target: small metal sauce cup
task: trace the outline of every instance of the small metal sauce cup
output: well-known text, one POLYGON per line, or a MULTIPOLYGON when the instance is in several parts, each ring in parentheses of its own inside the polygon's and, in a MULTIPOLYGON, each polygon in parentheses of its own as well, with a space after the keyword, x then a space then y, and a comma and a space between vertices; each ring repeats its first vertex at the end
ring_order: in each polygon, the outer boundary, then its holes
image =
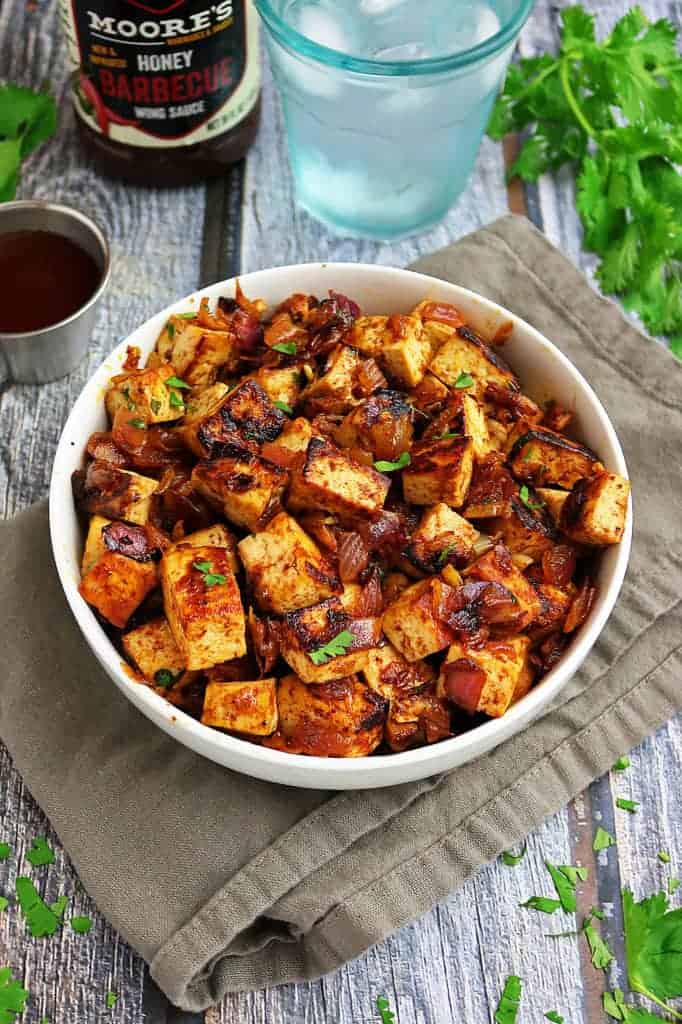
POLYGON ((107 285, 110 271, 110 256, 108 243, 100 228, 88 217, 74 209, 54 202, 27 200, 0 204, 0 234, 21 231, 45 231, 67 238, 91 256, 101 273, 100 283, 86 303, 67 318, 53 325, 25 333, 0 333, 0 352, 4 358, 10 378, 17 383, 45 383, 66 375, 78 365, 87 351, 94 326, 97 305, 107 285))

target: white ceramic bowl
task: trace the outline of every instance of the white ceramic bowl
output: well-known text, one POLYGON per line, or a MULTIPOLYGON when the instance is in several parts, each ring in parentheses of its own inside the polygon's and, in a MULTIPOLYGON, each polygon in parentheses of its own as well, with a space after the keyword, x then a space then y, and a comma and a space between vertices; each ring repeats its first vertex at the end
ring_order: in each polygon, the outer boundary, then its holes
MULTIPOLYGON (((603 628, 617 598, 626 569, 631 542, 632 514, 630 507, 622 543, 602 553, 598 575, 598 597, 590 615, 555 668, 502 718, 490 721, 452 739, 401 753, 355 759, 330 759, 289 754, 261 747, 209 728, 175 708, 149 688, 134 681, 77 588, 83 539, 71 491, 70 474, 82 465, 86 441, 93 431, 107 429, 103 395, 110 376, 119 371, 128 345, 138 345, 146 357, 169 314, 197 307, 200 296, 234 295, 234 280, 210 286, 172 305, 146 322, 114 350, 85 386, 68 418, 56 454, 50 488, 50 529, 55 560, 65 594, 85 639, 110 678, 138 709, 172 737, 211 760, 248 775, 288 785, 326 789, 378 788, 434 775, 481 756, 526 726, 553 700, 582 663, 603 628)), ((355 298, 365 313, 407 312, 426 296, 454 303, 484 337, 492 336, 499 325, 511 319, 514 327, 503 354, 521 378, 523 389, 538 401, 551 396, 575 411, 575 436, 595 450, 608 469, 627 477, 626 465, 615 431, 593 390, 560 350, 531 326, 503 308, 463 288, 405 270, 371 265, 322 263, 283 267, 247 274, 239 279, 246 294, 274 305, 295 290, 324 296, 330 288, 355 298)))

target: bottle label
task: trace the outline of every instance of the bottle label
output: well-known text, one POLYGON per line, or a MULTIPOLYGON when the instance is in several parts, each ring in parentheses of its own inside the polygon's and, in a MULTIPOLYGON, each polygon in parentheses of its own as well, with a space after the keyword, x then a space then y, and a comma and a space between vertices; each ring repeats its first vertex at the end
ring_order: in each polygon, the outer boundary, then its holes
POLYGON ((223 134, 239 123, 257 103, 260 85, 257 16, 250 0, 60 0, 60 11, 73 69, 72 86, 76 111, 92 129, 128 145, 164 148, 187 146, 223 134))

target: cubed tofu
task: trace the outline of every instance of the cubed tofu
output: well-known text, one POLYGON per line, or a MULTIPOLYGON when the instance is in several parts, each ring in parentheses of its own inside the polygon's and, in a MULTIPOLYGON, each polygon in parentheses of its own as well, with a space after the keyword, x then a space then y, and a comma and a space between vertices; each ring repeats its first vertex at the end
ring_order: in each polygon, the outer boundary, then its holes
POLYGON ((385 738, 388 745, 393 751, 399 751, 418 744, 430 743, 450 735, 450 714, 445 702, 436 696, 434 684, 435 672, 427 662, 409 664, 389 642, 380 647, 368 652, 368 663, 363 671, 363 675, 369 687, 389 701, 389 709, 385 729, 385 738))
POLYGON ((282 432, 274 443, 295 453, 305 453, 312 438, 313 434, 313 429, 309 420, 304 417, 298 417, 286 423, 282 432))
POLYGON ((322 402, 323 411, 332 414, 343 414, 358 402, 353 395, 356 374, 361 362, 360 356, 356 350, 340 343, 328 355, 322 374, 307 387, 302 396, 309 413, 313 415, 319 410, 318 402, 322 402))
POLYGON ((472 477, 474 462, 474 451, 471 437, 455 437, 417 444, 412 448, 411 463, 401 472, 404 497, 408 503, 420 505, 432 505, 443 502, 454 508, 459 508, 464 504, 472 477))
POLYGON ((263 741, 264 746, 290 752, 322 757, 358 757, 370 755, 381 742, 388 703, 354 676, 319 685, 307 686, 293 673, 281 679, 278 689, 279 728, 275 735, 263 741))
POLYGON ((186 672, 186 659, 175 641, 166 617, 161 617, 149 621, 123 635, 122 640, 123 649, 134 665, 150 684, 165 690, 186 672))
POLYGON ((322 509, 347 517, 360 516, 372 516, 381 510, 390 485, 389 480, 371 468, 360 464, 326 440, 314 436, 308 445, 304 466, 293 471, 288 498, 288 506, 296 511, 322 509))
POLYGON ((417 410, 430 415, 435 411, 437 412, 448 399, 450 392, 446 385, 431 373, 427 372, 417 386, 407 392, 407 397, 411 405, 417 410))
POLYGON ((555 527, 559 527, 562 509, 565 502, 569 495, 569 491, 552 488, 541 488, 539 487, 534 490, 540 501, 544 503, 545 508, 555 527))
POLYGON ((269 736, 277 729, 278 719, 276 692, 277 682, 275 678, 264 678, 251 681, 210 681, 206 687, 201 722, 205 725, 251 736, 269 736))
POLYGON ((509 515, 511 511, 511 500, 519 491, 518 485, 504 465, 502 454, 492 453, 476 461, 463 513, 469 519, 488 519, 509 515))
POLYGON ((401 393, 382 388, 363 401, 347 414, 334 433, 334 439, 341 448, 359 448, 371 453, 374 460, 382 460, 393 461, 410 448, 413 435, 413 410, 401 393))
POLYGON ((435 301, 427 298, 418 304, 412 311, 411 315, 419 318, 422 322, 424 331, 430 342, 432 354, 436 353, 443 343, 455 334, 458 327, 464 326, 465 322, 456 307, 448 303, 435 301))
POLYGON ((437 573, 448 563, 461 564, 471 560, 473 546, 479 535, 478 531, 465 519, 443 502, 439 503, 425 510, 418 526, 412 534, 406 553, 409 560, 422 571, 428 573, 437 573))
POLYGON ((520 613, 517 622, 518 630, 524 629, 538 618, 541 609, 540 600, 532 584, 514 564, 509 550, 502 544, 498 544, 493 548, 482 555, 462 572, 468 578, 499 583, 512 593, 516 599, 520 613))
POLYGON ((484 644, 471 647, 459 642, 454 642, 449 649, 438 680, 438 695, 471 713, 483 713, 491 717, 502 717, 516 696, 518 683, 521 689, 533 680, 528 671, 529 638, 524 635, 502 640, 490 639, 484 644))
POLYGON ((176 546, 201 547, 205 546, 226 548, 231 571, 236 574, 240 571, 241 566, 237 554, 237 540, 224 524, 217 523, 208 527, 186 535, 176 542, 176 546))
POLYGON ((288 366, 286 367, 261 367, 249 378, 255 381, 263 390, 273 404, 279 402, 293 409, 298 402, 303 389, 301 381, 302 372, 300 366, 288 366))
POLYGON ((449 393, 443 409, 423 434, 422 439, 429 442, 448 434, 457 434, 471 437, 474 455, 478 459, 482 459, 493 449, 485 416, 482 408, 474 397, 461 390, 454 390, 449 393))
POLYGON ((85 576, 93 567, 100 558, 104 555, 107 550, 102 531, 106 526, 110 525, 111 520, 99 515, 93 515, 90 520, 81 562, 81 576, 85 576))
POLYGON ((149 357, 146 365, 160 365, 160 362, 171 362, 171 358, 176 335, 187 327, 189 318, 185 318, 177 314, 171 314, 163 327, 156 340, 155 351, 159 358, 155 360, 152 359, 153 352, 149 357))
POLYGON ((99 460, 94 460, 88 463, 86 470, 74 472, 72 479, 73 490, 76 503, 82 511, 136 524, 143 525, 148 521, 152 497, 158 488, 158 481, 133 472, 121 469, 113 464, 99 460))
POLYGON ((387 642, 369 651, 367 661, 361 673, 368 685, 376 692, 387 699, 392 700, 401 695, 410 692, 421 692, 435 680, 435 672, 427 662, 408 663, 391 643, 387 642))
POLYGON ((205 669, 246 654, 245 621, 239 588, 230 566, 229 554, 224 547, 175 547, 166 552, 161 562, 160 571, 166 616, 177 644, 186 659, 188 670, 205 669), (210 568, 196 568, 207 563, 210 568))
POLYGON ((364 354, 373 358, 378 358, 381 354, 388 318, 387 316, 379 315, 375 316, 361 316, 354 321, 350 336, 350 344, 364 354))
POLYGON ((379 644, 381 636, 381 624, 379 619, 352 620, 346 613, 340 600, 334 596, 319 604, 285 614, 281 626, 281 654, 290 666, 305 683, 319 683, 338 678, 361 671, 367 662, 367 651, 379 644), (323 655, 322 649, 343 632, 350 633, 351 639, 344 645, 345 653, 323 655))
POLYGON ((572 602, 572 595, 552 584, 536 584, 535 588, 541 603, 541 612, 533 624, 532 637, 533 641, 556 630, 561 628, 572 602))
POLYGON ((444 622, 447 600, 454 595, 452 589, 436 576, 408 586, 384 612, 382 626, 384 632, 393 645, 408 662, 414 662, 442 650, 453 641, 453 632, 444 622))
POLYGON ((245 538, 238 544, 239 554, 246 570, 248 580, 257 602, 262 610, 281 615, 319 602, 342 591, 342 585, 333 567, 323 556, 317 545, 304 531, 295 520, 284 511, 274 517, 262 532, 245 538))
POLYGON ((156 563, 136 561, 117 552, 107 550, 81 580, 79 590, 82 597, 113 625, 119 628, 124 628, 130 617, 146 597, 158 585, 158 569, 156 563))
POLYGON ((562 435, 543 427, 534 426, 526 420, 520 420, 508 436, 508 463, 517 479, 540 486, 558 487, 570 489, 580 478, 588 478, 603 470, 603 466, 590 449, 562 435))
POLYGON ((391 379, 404 388, 414 388, 420 383, 427 369, 431 355, 431 347, 420 320, 414 316, 395 315, 388 318, 382 346, 379 354, 382 365, 391 379))
POLYGON ((202 457, 216 458, 233 454, 238 447, 256 453, 262 444, 276 440, 287 421, 286 415, 272 403, 260 385, 254 380, 245 380, 232 389, 209 414, 198 423, 193 421, 191 432, 185 433, 185 441, 194 452, 202 457))
POLYGON ((512 497, 509 506, 509 514, 492 520, 487 529, 492 534, 497 535, 512 553, 526 555, 533 561, 539 559, 544 551, 548 550, 557 539, 557 532, 537 495, 531 492, 528 498, 528 505, 518 497, 512 497))
POLYGON ((605 471, 590 479, 578 480, 562 508, 560 524, 562 531, 572 540, 591 546, 598 546, 616 544, 621 540, 624 531, 630 490, 630 485, 628 480, 616 474, 605 471))
POLYGON ((471 392, 475 397, 483 399, 487 382, 494 382, 518 391, 520 386, 517 378, 511 369, 496 351, 467 326, 459 326, 454 335, 443 343, 429 365, 430 371, 450 387, 454 387, 460 375, 465 374, 474 377, 474 385, 471 392))
POLYGON ((157 340, 157 350, 172 362, 181 378, 194 387, 203 387, 214 383, 220 370, 231 371, 236 368, 239 360, 239 351, 234 334, 228 331, 208 329, 189 319, 172 316, 157 340))
POLYGON ((288 479, 288 473, 283 469, 251 453, 245 451, 238 455, 198 463, 192 473, 192 485, 230 521, 252 533, 264 528, 270 518, 280 510, 282 495, 288 479))
POLYGON ((147 368, 128 372, 114 376, 105 394, 105 405, 111 421, 120 409, 129 410, 131 418, 143 420, 147 424, 167 422, 179 419, 184 414, 184 404, 180 392, 167 385, 166 381, 177 374, 173 365, 164 363, 157 368, 147 368))

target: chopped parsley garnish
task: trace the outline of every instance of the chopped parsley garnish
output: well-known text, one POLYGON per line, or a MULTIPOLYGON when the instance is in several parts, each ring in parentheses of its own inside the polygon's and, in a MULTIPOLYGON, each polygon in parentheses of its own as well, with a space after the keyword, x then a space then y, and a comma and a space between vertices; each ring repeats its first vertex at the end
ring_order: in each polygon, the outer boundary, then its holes
POLYGON ((175 326, 173 322, 169 321, 166 325, 166 329, 169 339, 173 340, 175 333, 175 326))
POLYGON ((16 881, 16 894, 19 905, 28 925, 31 936, 37 938, 45 937, 55 933, 59 924, 58 918, 52 909, 45 904, 32 882, 29 878, 20 876, 16 881))
POLYGON ((631 764, 630 758, 626 756, 621 756, 617 760, 612 767, 612 771, 622 772, 629 768, 631 764))
POLYGON ((43 866, 51 864, 55 862, 55 857, 52 850, 43 836, 34 837, 30 850, 26 853, 26 859, 35 867, 43 866))
POLYGON ((519 854, 515 854, 510 851, 505 851, 501 854, 501 858, 504 864, 512 867, 518 865, 526 855, 527 849, 527 843, 524 842, 519 854))
POLYGON ((182 674, 180 671, 177 675, 167 668, 161 668, 154 673, 154 680, 157 685, 164 688, 170 687, 182 674))
POLYGON ((10 967, 2 967, 0 971, 0 1024, 14 1024, 16 1017, 24 1011, 29 994, 28 990, 22 988, 18 980, 14 979, 10 967))
POLYGON ((538 510, 543 508, 545 503, 542 501, 534 502, 531 500, 529 488, 525 483, 520 487, 519 494, 520 498, 524 505, 531 510, 538 510))
POLYGON ((593 843, 593 850, 596 852, 606 849, 616 844, 616 841, 614 836, 599 825, 596 832, 593 843))
POLYGON ((657 856, 660 861, 665 864, 670 863, 670 855, 666 852, 660 851, 657 856))
POLYGON ((325 644, 313 651, 309 652, 309 659, 317 666, 324 665, 333 658, 345 655, 354 638, 352 633, 348 630, 343 630, 325 644))
POLYGON ((381 1024, 395 1024, 395 1018, 394 1014, 390 1009, 388 1001, 385 997, 379 996, 376 1001, 376 1005, 381 1017, 381 1024))
POLYGON ((183 380, 176 376, 171 376, 165 379, 165 385, 170 388, 191 389, 191 385, 190 385, 183 380))
POLYGON ((512 975, 507 978, 497 1007, 494 1016, 494 1021, 498 1024, 515 1024, 521 999, 522 983, 520 977, 512 975))
POLYGON ((150 401, 150 406, 153 414, 157 416, 160 411, 162 404, 160 400, 153 398, 150 401))
POLYGON ((108 1009, 112 1009, 115 1007, 118 1000, 118 996, 114 991, 109 991, 106 995, 105 1000, 105 1004, 108 1009))
POLYGON ((88 934, 92 927, 92 920, 86 916, 74 916, 69 922, 74 932, 78 934, 88 934))
POLYGON ((553 913, 560 908, 562 904, 560 900, 542 896, 533 896, 523 903, 519 904, 522 907, 537 910, 541 912, 549 914, 553 913))
POLYGON ((211 563, 207 561, 193 563, 193 567, 199 571, 202 575, 203 581, 207 589, 216 585, 221 585, 226 583, 226 577, 222 574, 213 572, 211 563))
POLYGON ((0 842, 0 862, 7 860, 11 854, 11 848, 9 844, 5 842, 0 842))
POLYGON ((140 418, 133 418, 128 421, 129 425, 141 430, 146 430, 147 426, 146 422, 140 418))
POLYGON ((0 913, 7 909, 9 905, 9 901, 5 896, 0 896, 0 913))
POLYGON ((171 391, 169 398, 169 402, 171 407, 175 408, 184 409, 184 403, 182 397, 174 391, 171 391))
POLYGON ((289 416, 293 415, 293 411, 291 407, 286 403, 278 400, 273 403, 275 407, 289 416))
POLYGON ((373 464, 375 469, 385 473, 400 470, 409 465, 411 461, 411 457, 409 452, 403 452, 396 461, 377 460, 373 464))
POLYGON ((635 813, 639 806, 639 802, 624 798, 618 797, 615 802, 616 806, 631 813, 635 813))
POLYGON ((554 1024, 564 1024, 564 1017, 556 1011, 552 1010, 544 1014, 545 1018, 550 1021, 554 1024))
POLYGON ((134 410, 136 407, 136 403, 131 399, 130 395, 130 391, 128 387, 124 387, 120 390, 125 399, 128 410, 134 410))
POLYGON ((474 384, 474 379, 468 372, 461 372, 456 379, 454 386, 457 389, 464 389, 472 387, 474 384))
POLYGON ((273 345, 272 344, 272 349, 278 352, 289 355, 295 355, 297 352, 297 346, 295 342, 279 342, 273 345))

